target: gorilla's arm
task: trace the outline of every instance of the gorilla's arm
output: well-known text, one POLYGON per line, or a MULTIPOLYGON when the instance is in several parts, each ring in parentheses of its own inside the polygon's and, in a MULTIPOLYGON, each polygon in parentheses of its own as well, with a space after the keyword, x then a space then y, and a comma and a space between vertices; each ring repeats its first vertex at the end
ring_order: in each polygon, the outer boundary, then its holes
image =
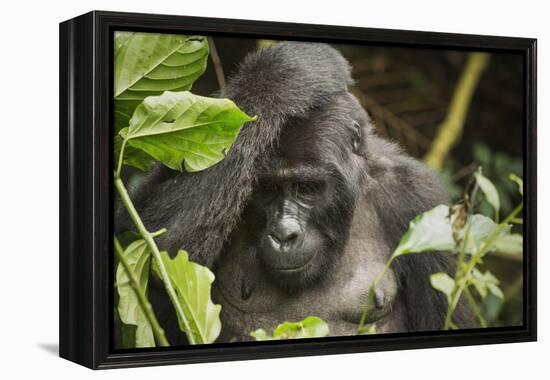
MULTIPOLYGON (((440 204, 448 204, 447 192, 436 174, 420 162, 401 153, 398 146, 372 135, 368 139, 368 156, 370 181, 368 195, 377 209, 387 241, 392 243, 391 250, 393 251, 414 217, 440 204)), ((425 253, 401 256, 394 263, 394 270, 397 276, 407 312, 408 331, 423 331, 443 328, 447 304, 446 296, 432 288, 429 279, 431 273, 444 272, 450 273, 454 270, 452 258, 446 253, 425 253)), ((461 328, 474 327, 473 319, 464 302, 460 302, 453 319, 461 328)))
MULTIPOLYGON (((135 193, 136 206, 146 226, 152 231, 165 227, 169 231, 157 239, 159 246, 173 254, 181 247, 189 252, 191 259, 211 267, 228 236, 238 222, 244 205, 251 193, 257 174, 255 168, 259 157, 266 156, 276 143, 282 127, 291 118, 304 117, 313 109, 322 106, 336 94, 345 92, 351 81, 349 65, 341 55, 327 45, 321 44, 282 42, 267 49, 260 50, 246 58, 221 95, 232 100, 249 115, 258 115, 258 120, 244 126, 237 140, 225 159, 214 167, 199 173, 179 173, 153 186, 145 185, 135 193)), ((120 212, 115 221, 115 232, 119 233, 133 228, 125 213, 120 212)), ((151 177, 167 177, 157 173, 164 168, 159 168, 151 177)))

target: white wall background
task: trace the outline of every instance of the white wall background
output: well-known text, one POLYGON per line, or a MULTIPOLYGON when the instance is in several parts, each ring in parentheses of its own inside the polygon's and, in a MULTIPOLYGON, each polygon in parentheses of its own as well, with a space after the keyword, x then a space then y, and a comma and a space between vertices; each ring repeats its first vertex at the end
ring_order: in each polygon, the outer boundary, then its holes
POLYGON ((12 0, 3 2, 1 14, 0 97, 0 156, 1 173, 0 220, 2 233, 0 237, 0 377, 6 379, 33 378, 55 378, 82 379, 96 377, 118 379, 178 378, 189 379, 213 379, 217 377, 262 378, 306 378, 317 379, 351 377, 369 379, 387 376, 394 378, 457 379, 499 379, 544 378, 550 374, 550 336, 548 318, 550 283, 547 279, 550 224, 546 215, 550 215, 550 174, 550 134, 546 126, 550 118, 545 108, 550 104, 550 30, 545 1, 421 1, 359 1, 345 0, 307 3, 294 0, 253 1, 235 0, 172 1, 166 0, 126 0, 122 1, 86 0, 65 2, 12 0), (532 343, 300 358, 105 371, 93 372, 56 357, 58 331, 58 22, 94 9, 296 22, 402 29, 534 37, 539 39, 538 103, 539 149, 539 342, 532 343))

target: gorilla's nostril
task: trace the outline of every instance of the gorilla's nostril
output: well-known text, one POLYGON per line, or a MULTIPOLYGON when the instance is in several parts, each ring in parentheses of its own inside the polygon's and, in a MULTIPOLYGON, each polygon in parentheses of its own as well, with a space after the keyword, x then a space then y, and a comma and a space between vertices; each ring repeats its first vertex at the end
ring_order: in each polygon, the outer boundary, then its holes
POLYGON ((278 237, 273 234, 271 234, 267 236, 271 241, 273 245, 277 248, 279 248, 281 244, 281 242, 278 237))
POLYGON ((301 227, 298 222, 293 219, 282 219, 277 223, 269 233, 269 237, 274 248, 278 249, 287 248, 293 245, 298 241, 301 234, 301 227))
POLYGON ((293 241, 298 237, 298 233, 291 233, 291 234, 287 236, 285 241, 282 243, 287 243, 287 244, 292 242, 293 241))
POLYGON ((299 235, 299 232, 295 231, 290 231, 287 229, 282 228, 284 229, 278 228, 280 229, 275 229, 270 235, 271 238, 278 244, 282 244, 282 245, 291 243, 297 239, 299 235))

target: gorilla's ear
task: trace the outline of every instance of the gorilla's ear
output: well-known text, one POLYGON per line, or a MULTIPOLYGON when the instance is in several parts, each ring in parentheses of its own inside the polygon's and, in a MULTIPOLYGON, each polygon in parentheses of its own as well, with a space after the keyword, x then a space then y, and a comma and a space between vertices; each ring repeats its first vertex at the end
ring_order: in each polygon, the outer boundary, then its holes
POLYGON ((352 126, 352 148, 354 153, 358 153, 359 149, 361 146, 362 134, 362 130, 361 126, 359 122, 354 120, 352 126))

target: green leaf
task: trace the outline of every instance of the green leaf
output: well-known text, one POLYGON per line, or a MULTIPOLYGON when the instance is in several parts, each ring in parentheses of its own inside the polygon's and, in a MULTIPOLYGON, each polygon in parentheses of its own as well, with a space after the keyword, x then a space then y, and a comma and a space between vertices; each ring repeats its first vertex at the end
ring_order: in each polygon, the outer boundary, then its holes
POLYGON ((478 184, 480 188, 483 192, 487 200, 491 205, 497 214, 500 209, 500 199, 496 188, 491 181, 482 175, 481 171, 477 171, 474 175, 478 184))
POLYGON ((495 296, 502 300, 504 296, 499 286, 500 282, 489 270, 484 273, 482 273, 475 267, 472 272, 472 276, 469 281, 472 283, 482 298, 486 298, 489 292, 495 296))
POLYGON ((523 236, 519 234, 502 234, 496 238, 493 244, 496 251, 512 255, 523 255, 523 236))
POLYGON ((453 250, 455 243, 452 234, 449 213, 449 207, 445 205, 439 205, 433 209, 417 216, 410 222, 408 231, 403 235, 392 256, 398 256, 411 253, 417 253, 427 251, 444 251, 453 250))
POLYGON ((502 300, 504 299, 504 295, 500 287, 494 284, 488 284, 488 288, 491 293, 498 298, 502 300))
POLYGON ((510 174, 509 177, 510 180, 514 182, 518 185, 518 189, 521 195, 523 196, 523 181, 521 178, 514 174, 510 174))
POLYGON ((299 322, 286 322, 279 324, 274 331, 272 336, 269 336, 264 329, 258 329, 251 333, 250 335, 259 341, 266 340, 295 339, 307 338, 326 337, 330 333, 328 325, 321 318, 310 316, 299 322))
POLYGON ((306 338, 321 337, 325 337, 329 335, 329 327, 321 318, 310 316, 299 322, 285 322, 279 325, 274 331, 274 336, 283 339, 306 338))
POLYGON ((372 335, 377 333, 377 331, 376 324, 374 323, 366 325, 357 333, 360 335, 372 335))
MULTIPOLYGON (((456 243, 453 237, 452 226, 455 216, 449 216, 449 207, 445 205, 439 205, 433 209, 419 215, 410 222, 408 231, 403 235, 392 256, 398 256, 413 253, 440 251, 451 251, 455 249, 456 243)), ((476 251, 484 241, 494 230, 498 225, 489 218, 479 214, 476 214, 471 216, 466 225, 459 234, 460 238, 463 239, 465 231, 469 229, 470 233, 466 245, 466 252, 469 253, 476 251)), ((505 228, 502 233, 507 231, 505 228)))
MULTIPOLYGON (((220 333, 221 329, 220 313, 221 309, 221 305, 215 305, 211 299, 211 286, 215 278, 214 274, 207 268, 196 263, 189 261, 187 252, 180 250, 174 259, 171 260, 167 252, 161 252, 161 257, 187 319, 197 344, 213 343, 220 333)), ((179 320, 180 330, 185 331, 183 322, 179 320)))
POLYGON ((455 286, 455 282, 453 278, 451 278, 448 274, 443 272, 438 272, 440 273, 435 273, 430 275, 430 282, 433 288, 440 291, 446 295, 449 303, 451 302, 452 293, 455 286))
POLYGON ((264 329, 258 329, 254 331, 249 334, 258 341, 274 340, 277 339, 272 336, 268 335, 264 329))
POLYGON ((141 100, 155 92, 162 92, 167 90, 178 91, 189 90, 193 82, 205 71, 209 50, 206 37, 196 36, 150 33, 116 32, 115 37, 115 51, 114 74, 115 83, 114 94, 115 98, 141 100))
MULTIPOLYGON (((134 291, 131 287, 129 279, 122 265, 119 262, 116 272, 116 287, 119 295, 118 310, 119 316, 122 322, 126 325, 131 325, 135 326, 135 332, 131 327, 124 329, 125 344, 130 344, 127 337, 133 337, 134 341, 134 345, 125 348, 155 347, 154 335, 151 327, 146 317, 141 308, 137 297, 134 291)), ((128 263, 138 279, 141 289, 147 294, 151 256, 149 248, 144 240, 140 239, 131 243, 123 253, 126 258, 128 263)))
MULTIPOLYGON (((121 130, 120 135, 130 146, 138 149, 172 169, 181 171, 183 161, 187 171, 192 172, 203 170, 214 165, 223 159, 226 153, 231 147, 244 123, 255 119, 245 114, 231 101, 227 99, 220 99, 197 96, 189 92, 165 92, 161 95, 148 97, 136 109, 130 121, 130 126, 121 130)), ((131 152, 125 153, 125 161, 134 159, 140 161, 131 152)))
POLYGON ((192 85, 205 71, 209 52, 207 37, 196 36, 150 33, 115 32, 114 89, 115 104, 114 115, 115 133, 127 126, 134 110, 143 99, 152 95, 159 95, 166 90, 177 91, 186 91, 191 89, 192 85))
MULTIPOLYGON (((477 251, 483 245, 485 241, 493 232, 493 231, 500 227, 490 218, 481 214, 475 214, 471 216, 467 226, 470 225, 468 240, 466 243, 466 252, 469 253, 477 251)), ((497 237, 507 233, 510 229, 510 225, 501 230, 497 237)), ((467 227, 463 230, 466 231, 467 227)), ((463 237, 462 233, 461 237, 463 237)))

